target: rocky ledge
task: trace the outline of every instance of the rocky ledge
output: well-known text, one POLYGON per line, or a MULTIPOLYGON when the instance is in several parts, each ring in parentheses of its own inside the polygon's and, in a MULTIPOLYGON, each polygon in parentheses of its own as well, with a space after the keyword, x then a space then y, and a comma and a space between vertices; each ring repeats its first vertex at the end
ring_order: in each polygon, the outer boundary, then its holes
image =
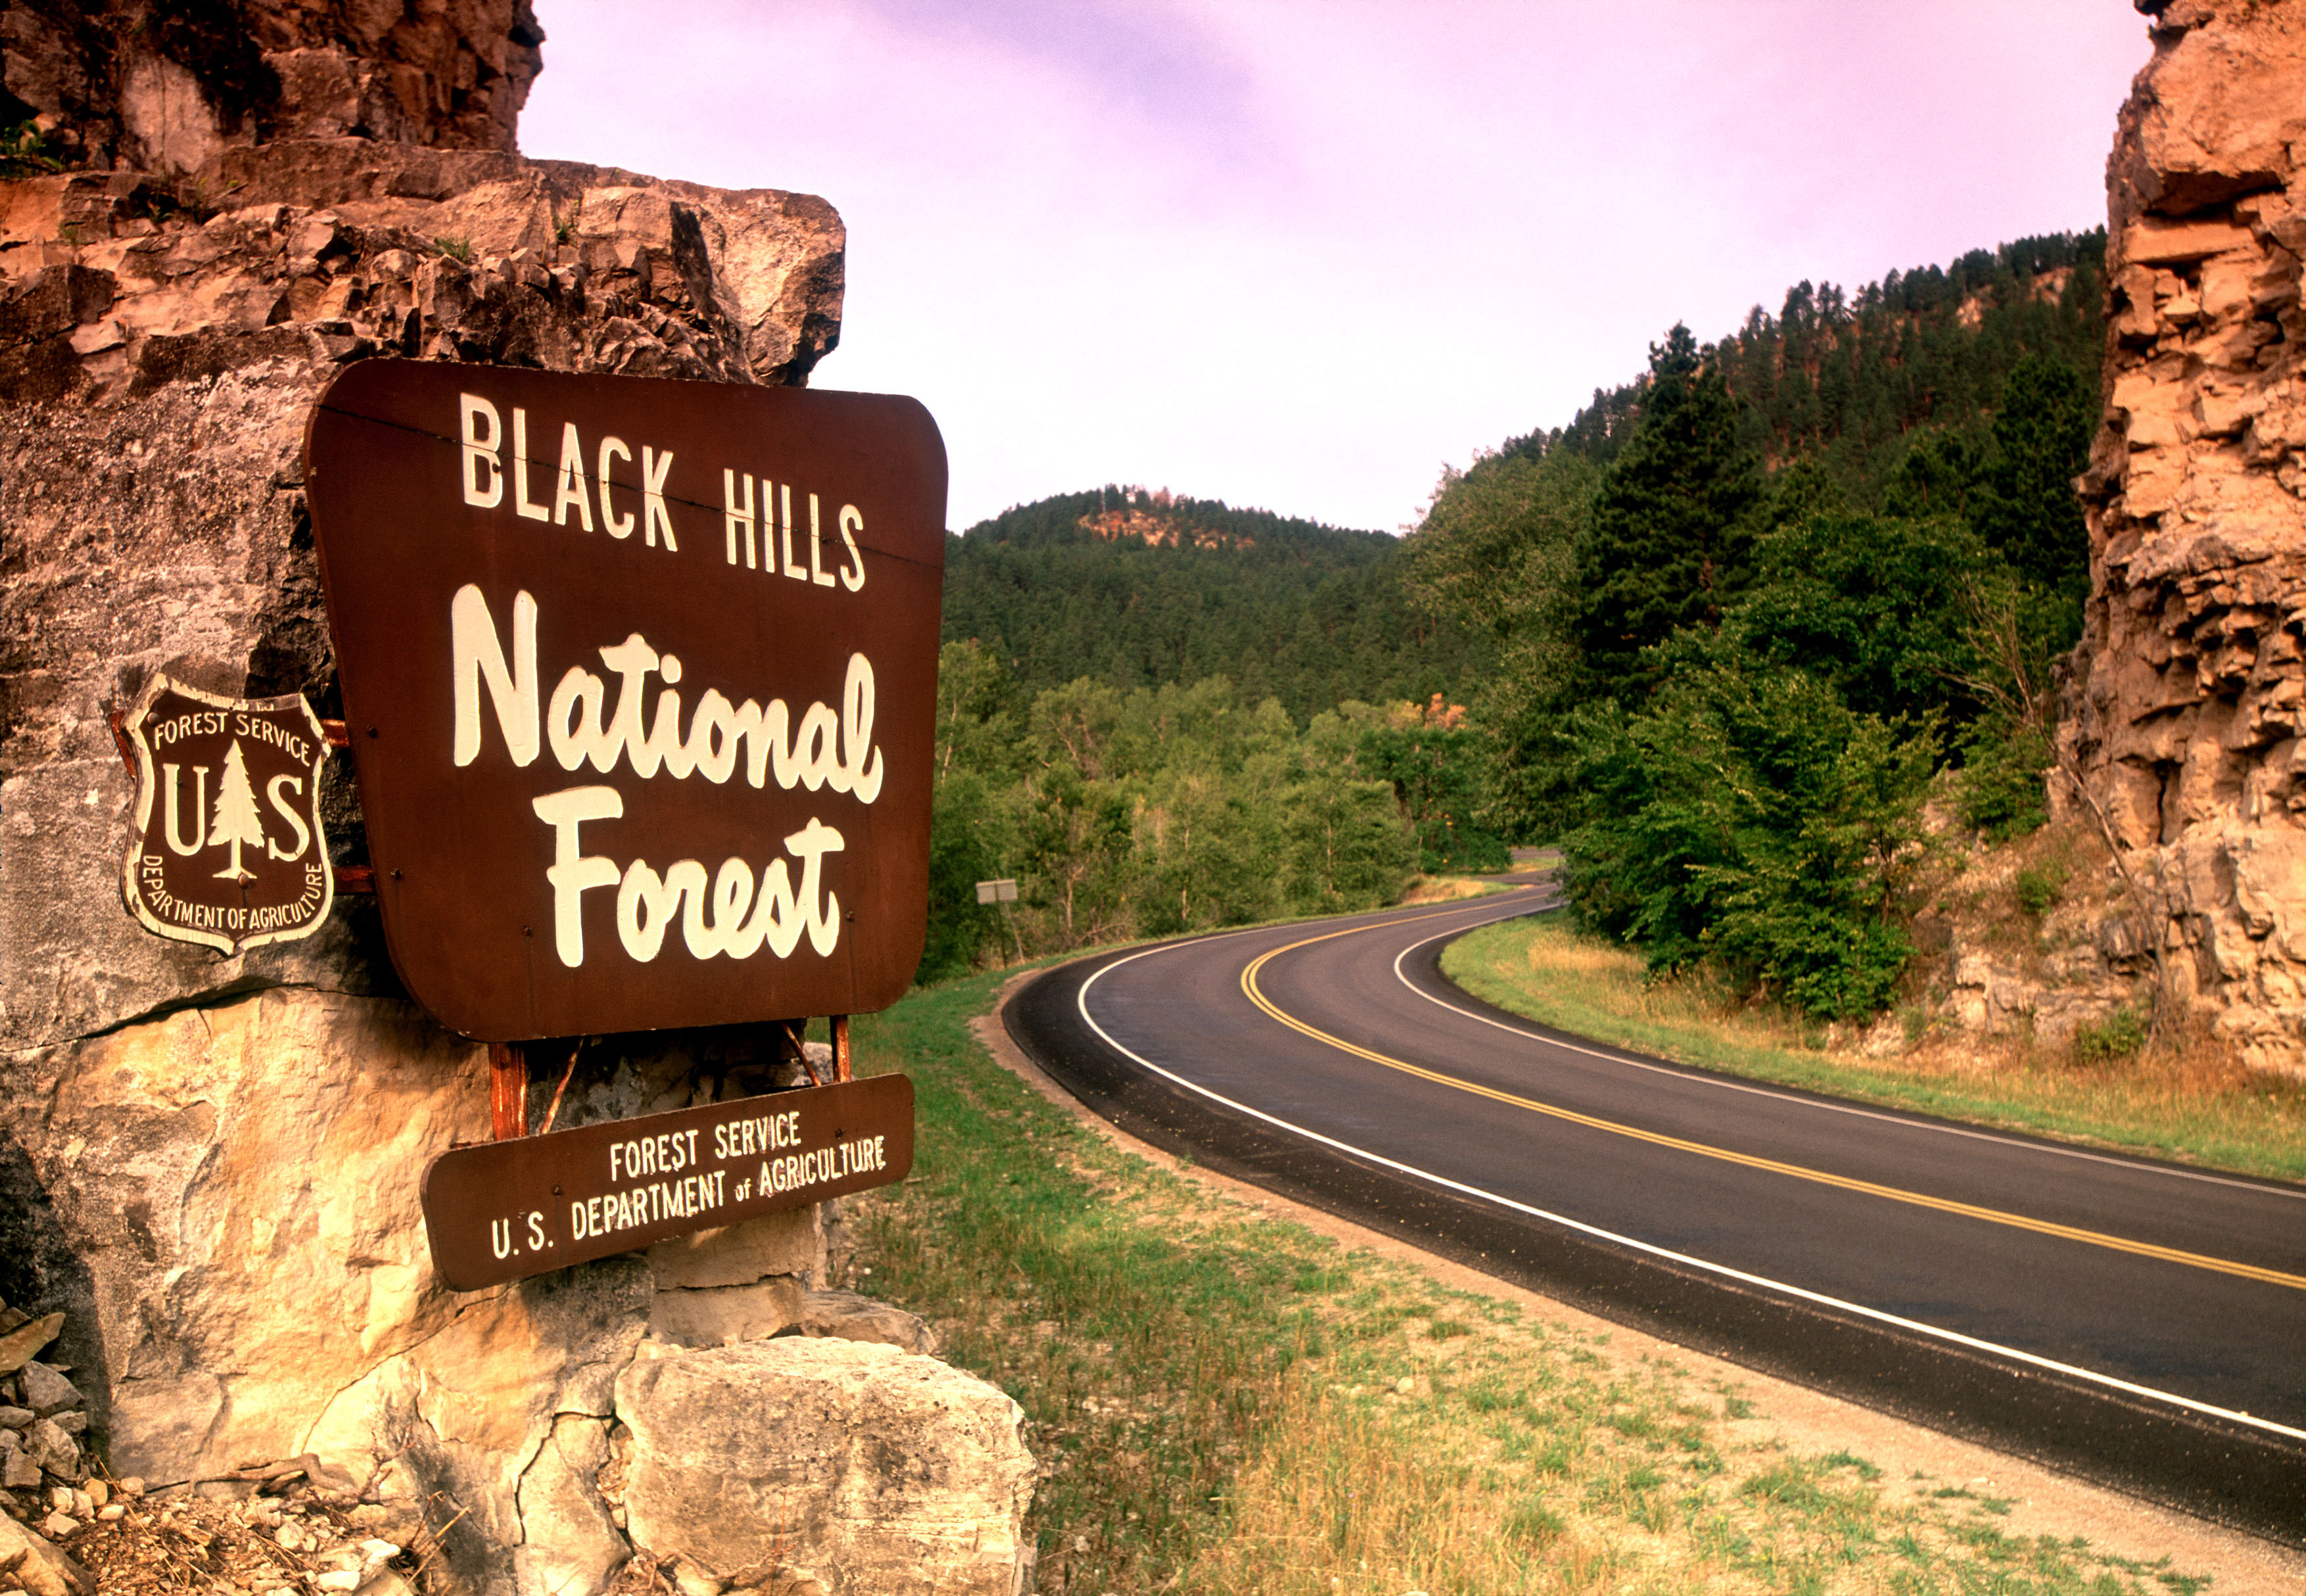
POLYGON ((2146 946, 2160 945, 2174 998, 2210 1007, 2217 1028, 2254 1067, 2306 1074, 2306 304, 2301 304, 2301 256, 2306 252, 2306 107, 2296 88, 2306 70, 2306 6, 2296 0, 2139 0, 2153 19, 2155 54, 2122 111, 2109 168, 2107 407, 2083 487, 2091 521, 2093 585, 2063 763, 2083 773, 2080 808, 2128 855, 2148 898, 2146 946))

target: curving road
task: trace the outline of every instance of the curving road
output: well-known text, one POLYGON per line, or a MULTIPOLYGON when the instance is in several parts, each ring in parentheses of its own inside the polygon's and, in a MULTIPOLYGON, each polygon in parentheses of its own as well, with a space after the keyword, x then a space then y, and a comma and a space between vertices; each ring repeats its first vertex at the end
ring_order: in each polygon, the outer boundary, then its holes
POLYGON ((2297 1544, 2306 1544, 2306 1190, 1962 1127, 1670 1065, 1548 1030, 1473 1000, 1439 974, 1439 946, 1473 926, 1546 906, 1550 889, 1536 882, 1488 899, 1162 943, 1061 966, 1016 995, 1004 1016, 1019 1045, 1090 1106, 1134 1132, 1212 1165, 1675 1339, 2297 1544))

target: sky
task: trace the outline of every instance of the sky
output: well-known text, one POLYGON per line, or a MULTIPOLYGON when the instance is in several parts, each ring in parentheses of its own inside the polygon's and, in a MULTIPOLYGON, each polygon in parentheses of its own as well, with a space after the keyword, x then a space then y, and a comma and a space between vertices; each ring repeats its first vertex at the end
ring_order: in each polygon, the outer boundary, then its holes
POLYGON ((1712 340, 1802 279, 1849 286, 2023 236, 2102 225, 2105 160, 2131 77, 2150 55, 2143 21, 2124 0, 1631 0, 1616 4, 1409 0, 825 0, 814 4, 537 0, 545 63, 520 123, 523 152, 723 185, 812 192, 838 208, 849 230, 843 331, 812 386, 913 395, 937 418, 952 465, 948 525, 959 531, 1012 505, 1109 482, 1145 485, 1363 529, 1413 525, 1442 474, 1512 437, 1567 422, 1595 389, 1629 380, 1677 320, 1712 340))

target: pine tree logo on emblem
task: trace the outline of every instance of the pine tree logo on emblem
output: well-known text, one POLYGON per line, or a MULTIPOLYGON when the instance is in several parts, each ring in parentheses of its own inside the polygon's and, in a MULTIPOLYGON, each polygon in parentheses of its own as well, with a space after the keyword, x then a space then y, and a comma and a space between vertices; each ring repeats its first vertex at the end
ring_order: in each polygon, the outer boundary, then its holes
POLYGON ((139 764, 136 828, 123 869, 124 897, 130 911, 156 935, 215 947, 226 954, 309 935, 327 917, 333 902, 333 883, 319 807, 320 775, 329 749, 321 723, 301 695, 247 700, 218 696, 156 676, 124 724, 139 764))

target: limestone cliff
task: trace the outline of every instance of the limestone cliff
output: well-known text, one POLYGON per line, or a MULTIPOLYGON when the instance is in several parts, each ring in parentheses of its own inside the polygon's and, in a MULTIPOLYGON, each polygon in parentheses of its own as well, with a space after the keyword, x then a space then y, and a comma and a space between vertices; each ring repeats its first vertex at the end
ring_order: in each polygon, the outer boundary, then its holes
POLYGON ((2306 4, 2298 0, 2140 0, 2153 18, 2154 55, 2122 111, 2109 169, 2107 408, 2086 479, 2094 582, 2065 750, 2106 827, 2137 862, 2175 995, 2214 1009, 2216 1025, 2256 1067, 2306 1071, 2306 308, 2300 300, 2306 235, 2306 4))
MULTIPOLYGON (((68 1316, 59 1353, 89 1397, 88 1440, 117 1472, 179 1482, 315 1451, 352 1490, 430 1520, 442 1553, 431 1577, 459 1590, 594 1592, 629 1551, 602 1460, 652 1455, 620 1423, 616 1381, 636 1356, 791 1333, 913 1342, 904 1376, 971 1425, 974 1496, 939 1506, 1007 1529, 926 1572, 940 1589, 1009 1591, 1029 1467, 1007 1398, 927 1359, 903 1319, 827 1293, 838 1215, 812 1209, 486 1293, 450 1294, 431 1276, 415 1178, 433 1153, 487 1133, 486 1064, 477 1046, 441 1031, 400 994, 369 900, 347 895, 320 935, 232 959, 147 935, 122 909, 117 881, 133 789, 107 721, 156 671, 234 696, 301 692, 336 713, 330 652, 299 468, 312 400, 347 361, 431 358, 747 383, 801 383, 839 337, 844 240, 840 218, 820 199, 771 190, 721 191, 514 154, 514 115, 540 61, 526 0, 449 0, 421 7, 39 1, 5 13, 6 119, 37 114, 58 169, 0 180, 0 1298, 68 1316)), ((577 1055, 561 1125, 674 1107, 767 1088, 790 1063, 747 1037, 710 1033, 595 1039, 577 1055)), ((894 1589, 833 1506, 814 1556, 825 1590, 894 1589)), ((348 780, 327 798, 339 865, 363 857, 348 780)), ((764 1374, 757 1426, 774 1427, 777 1387, 764 1374)), ((893 1438, 893 1453, 935 1451, 946 1437, 893 1438)))

